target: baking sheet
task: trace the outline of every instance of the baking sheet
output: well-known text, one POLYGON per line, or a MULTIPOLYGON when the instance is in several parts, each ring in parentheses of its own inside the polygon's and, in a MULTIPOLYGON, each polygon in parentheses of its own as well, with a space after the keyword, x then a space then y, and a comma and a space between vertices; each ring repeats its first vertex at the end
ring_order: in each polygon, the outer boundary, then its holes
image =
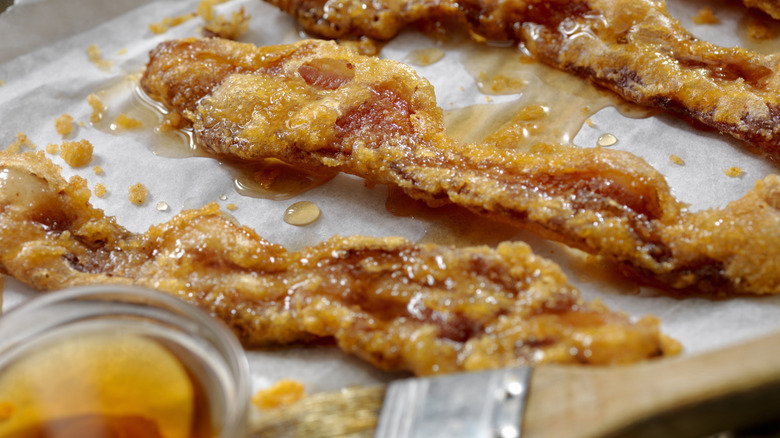
MULTIPOLYGON (((242 195, 235 188, 231 170, 212 159, 183 152, 184 138, 153 133, 154 114, 140 109, 133 89, 150 50, 165 39, 198 35, 203 22, 195 18, 158 35, 151 32, 148 25, 195 11, 199 0, 106 2, 99 0, 20 0, 0 16, 0 124, 0 148, 12 144, 18 131, 24 133, 40 148, 63 141, 54 129, 54 119, 66 112, 82 123, 67 140, 87 138, 95 147, 92 165, 76 169, 63 165, 65 175, 83 175, 92 189, 98 182, 108 187, 108 195, 91 201, 132 231, 143 232, 151 225, 170 219, 177 211, 211 202, 236 205, 230 214, 271 241, 296 249, 325 240, 334 234, 401 235, 413 240, 446 241, 449 237, 462 242, 494 244, 501 239, 524 239, 540 254, 556 260, 588 299, 599 297, 610 306, 635 316, 654 314, 663 319, 663 331, 682 342, 685 355, 716 348, 780 328, 780 297, 720 300, 667 298, 651 288, 640 288, 586 263, 579 254, 508 227, 496 227, 494 235, 469 234, 474 230, 432 213, 415 218, 394 216, 385 207, 389 191, 383 185, 369 188, 358 178, 342 175, 322 186, 289 200, 274 201, 242 195), (147 127, 139 130, 112 130, 109 123, 89 124, 91 109, 85 100, 90 93, 98 93, 108 106, 107 121, 123 110, 142 118, 147 127), (284 210, 299 199, 315 202, 324 214, 315 224, 296 228, 281 221, 284 210), (136 206, 127 201, 127 186, 141 181, 151 194, 144 205, 136 206), (95 43, 111 66, 101 68, 89 60, 85 51, 95 43), (91 168, 98 164, 105 174, 97 176, 91 168), (169 208, 163 211, 156 207, 163 201, 169 208)), ((619 139, 614 147, 636 153, 666 175, 675 195, 695 209, 718 207, 742 196, 760 178, 779 169, 740 146, 737 142, 716 133, 697 131, 672 115, 658 114, 643 118, 628 118, 610 106, 592 115, 573 140, 578 146, 593 147, 601 134, 611 133, 619 139), (739 165, 744 174, 736 179, 725 175, 725 168, 739 165), (672 153, 684 159, 682 167, 669 161, 672 153)), ((284 377, 301 380, 310 392, 333 390, 348 385, 387 381, 398 375, 383 373, 330 347, 293 347, 271 351, 248 351, 256 390, 284 377)), ((414 32, 406 32, 383 48, 381 56, 401 60, 409 59, 419 48, 433 47, 444 52, 442 60, 415 69, 433 83, 441 106, 452 113, 477 105, 510 105, 529 93, 487 96, 478 90, 478 81, 463 60, 476 49, 471 45, 445 44, 414 32)), ((736 1, 668 0, 669 9, 697 36, 726 46, 746 44, 743 37, 746 12, 736 1), (693 25, 690 18, 703 6, 710 6, 721 21, 718 25, 693 25)), ((216 11, 228 14, 242 7, 253 18, 241 41, 262 45, 292 42, 305 37, 289 17, 259 0, 232 0, 218 6, 216 11)), ((38 294, 15 280, 5 278, 3 311, 38 294)), ((771 42, 763 44, 762 50, 773 50, 771 42)), ((56 163, 63 164, 59 157, 50 155, 56 163)))

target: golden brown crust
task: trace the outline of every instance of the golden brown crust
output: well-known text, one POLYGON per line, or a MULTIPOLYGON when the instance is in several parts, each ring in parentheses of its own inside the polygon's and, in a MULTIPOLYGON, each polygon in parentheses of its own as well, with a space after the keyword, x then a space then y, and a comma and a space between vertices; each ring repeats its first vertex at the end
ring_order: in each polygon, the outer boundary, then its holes
POLYGON ((780 181, 769 177, 744 199, 722 210, 691 214, 672 196, 663 176, 638 157, 617 150, 550 147, 551 153, 518 153, 507 137, 497 137, 491 144, 461 145, 446 136, 431 85, 400 63, 357 55, 332 43, 310 40, 291 45, 261 48, 222 40, 190 40, 164 43, 153 52, 141 85, 152 97, 185 114, 193 124, 195 139, 209 152, 249 161, 272 157, 300 166, 333 168, 376 182, 397 185, 410 195, 434 205, 452 202, 484 215, 531 228, 545 236, 612 260, 643 281, 672 288, 696 288, 714 294, 745 293, 759 294, 780 293, 780 270, 770 269, 780 257, 780 214, 777 210, 780 181), (761 252, 754 252, 756 240, 766 242, 761 252))
POLYGON ((345 0, 267 0, 297 18, 306 30, 314 34, 331 38, 359 35, 388 39, 409 24, 449 19, 458 20, 467 25, 472 34, 488 40, 523 42, 529 51, 544 63, 580 75, 601 86, 611 89, 627 100, 646 106, 660 107, 698 121, 744 141, 772 157, 780 156, 780 56, 758 54, 738 47, 726 48, 698 40, 669 15, 663 2, 655 0, 449 0, 434 1, 387 0, 377 1, 345 0))
POLYGON ((776 0, 742 0, 746 6, 759 9, 766 13, 770 16, 775 19, 780 19, 780 3, 776 0))
POLYGON ((485 247, 456 249, 431 245, 415 245, 402 238, 338 237, 293 253, 224 218, 215 204, 179 214, 169 222, 154 226, 143 234, 132 234, 88 204, 89 193, 84 180, 76 176, 66 183, 55 166, 41 154, 2 152, 0 159, 0 270, 43 291, 85 284, 136 284, 165 291, 195 304, 223 320, 249 345, 285 344, 332 337, 345 352, 356 355, 381 368, 427 374, 538 363, 627 363, 680 350, 678 345, 659 334, 657 320, 647 317, 634 324, 623 314, 612 312, 599 303, 586 303, 554 264, 532 254, 525 243, 506 243, 493 250, 485 247))

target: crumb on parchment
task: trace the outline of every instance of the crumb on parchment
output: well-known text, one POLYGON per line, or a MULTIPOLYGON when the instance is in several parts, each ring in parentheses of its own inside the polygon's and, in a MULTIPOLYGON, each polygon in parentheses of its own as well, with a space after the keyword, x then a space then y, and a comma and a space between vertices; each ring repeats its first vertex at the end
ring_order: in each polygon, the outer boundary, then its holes
POLYGON ((717 24, 720 22, 718 18, 716 18, 711 8, 707 6, 705 6, 698 11, 692 18, 692 22, 697 25, 710 24, 717 24))
POLYGON ((169 29, 177 26, 188 21, 197 15, 194 13, 190 13, 175 17, 165 17, 161 22, 150 24, 149 27, 150 31, 156 34, 161 34, 165 32, 169 29))
POLYGON ((249 21, 250 16, 246 15, 243 7, 237 12, 232 12, 230 18, 221 14, 217 15, 214 10, 214 6, 225 2, 228 0, 201 0, 197 7, 196 12, 186 14, 174 17, 165 17, 160 22, 149 24, 150 31, 156 34, 160 34, 164 33, 173 27, 179 26, 195 17, 199 17, 203 19, 205 23, 203 29, 204 36, 217 36, 222 38, 235 40, 248 29, 249 21))
POLYGON ((743 175, 743 170, 739 167, 729 167, 728 169, 724 170, 724 173, 728 176, 733 178, 740 177, 743 175))
POLYGON ((235 211, 238 207, 234 203, 230 203, 226 205, 226 208, 231 211, 235 211))
POLYGON ((114 123, 115 127, 121 129, 135 129, 143 126, 143 123, 139 120, 129 116, 123 113, 120 113, 115 120, 114 123))
POLYGON ((674 154, 673 154, 669 156, 671 162, 678 165, 684 165, 684 162, 682 158, 674 154))
POLYGON ((9 145, 7 149, 8 150, 15 153, 21 152, 24 148, 31 149, 35 149, 37 146, 31 141, 27 135, 22 132, 18 132, 15 137, 14 142, 9 145))
POLYGON ((74 120, 72 116, 64 112, 61 116, 55 119, 55 128, 58 134, 63 137, 67 137, 69 135, 73 132, 73 124, 74 120))
POLYGON ((201 17, 203 20, 208 21, 215 19, 214 6, 220 4, 224 3, 228 0, 201 0, 197 7, 197 15, 201 17))
POLYGON ((93 167, 94 174, 97 175, 103 175, 104 173, 104 171, 102 167, 98 165, 97 165, 93 167))
POLYGON ((302 399, 305 395, 303 384, 297 381, 289 379, 284 379, 277 382, 269 388, 257 391, 253 396, 251 400, 252 404, 261 409, 269 409, 277 407, 290 405, 302 399))
POLYGON ((104 102, 94 93, 87 96, 87 101, 90 106, 93 110, 90 117, 90 121, 93 123, 96 123, 103 119, 103 114, 106 108, 104 102))
POLYGON ((50 143, 46 145, 46 152, 53 155, 59 153, 59 146, 58 144, 50 143))
POLYGON ((72 167, 80 167, 88 164, 92 161, 93 148, 92 144, 86 139, 75 141, 65 141, 60 146, 60 155, 67 164, 72 167))
POLYGON ((141 183, 137 183, 128 187, 128 198, 130 202, 137 205, 141 205, 145 203, 148 195, 148 191, 145 186, 141 183))
POLYGON ((102 58, 102 54, 99 48, 96 44, 92 44, 87 47, 87 55, 89 59, 93 64, 102 69, 106 69, 110 68, 113 64, 113 62, 106 60, 102 58))
POLYGON ((97 197, 102 198, 107 194, 107 190, 104 184, 100 183, 96 184, 94 189, 94 193, 97 197))

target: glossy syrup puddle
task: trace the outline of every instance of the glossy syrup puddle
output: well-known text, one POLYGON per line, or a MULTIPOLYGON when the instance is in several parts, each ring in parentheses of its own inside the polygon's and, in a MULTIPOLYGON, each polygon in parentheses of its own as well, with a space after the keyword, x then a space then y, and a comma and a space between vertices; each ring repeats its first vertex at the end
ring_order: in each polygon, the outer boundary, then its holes
POLYGON ((99 121, 92 124, 95 129, 114 135, 125 135, 131 133, 140 142, 147 145, 157 155, 172 158, 183 158, 195 156, 205 156, 193 145, 191 132, 184 130, 165 130, 160 128, 167 112, 161 105, 147 97, 138 86, 139 74, 132 74, 126 76, 111 86, 94 93, 104 104, 105 108, 99 121), (117 117, 121 114, 141 122, 141 126, 134 128, 122 128, 116 123, 117 117))
POLYGON ((461 141, 475 142, 507 132, 514 136, 513 147, 519 150, 527 150, 536 143, 568 145, 591 116, 602 109, 611 106, 616 108, 623 115, 630 118, 644 118, 656 114, 657 110, 645 108, 626 102, 611 92, 597 88, 583 79, 542 64, 520 49, 506 46, 495 47, 485 44, 459 42, 462 65, 474 79, 479 90, 487 96, 518 94, 517 101, 495 105, 487 104, 449 111, 445 115, 445 123, 450 134, 461 141))
MULTIPOLYGON (((101 120, 93 124, 95 128, 116 135, 132 131, 133 135, 146 145, 157 155, 169 158, 210 157, 195 144, 191 129, 167 129, 161 128, 168 112, 163 105, 147 96, 138 85, 139 75, 130 75, 120 83, 96 93, 106 105, 106 109, 101 120), (130 130, 121 128, 115 123, 116 117, 121 113, 140 121, 143 126, 130 130), (128 94, 128 90, 132 90, 131 97, 124 97, 121 102, 116 102, 118 93, 128 94)), ((235 189, 239 194, 250 197, 277 200, 284 200, 292 198, 321 185, 333 178, 338 173, 334 171, 317 172, 293 167, 275 159, 268 159, 252 163, 240 163, 235 161, 219 159, 219 163, 230 175, 235 189)))
POLYGON ((414 49, 404 60, 404 62, 416 66, 428 66, 441 60, 445 56, 445 52, 441 48, 435 47, 430 47, 428 48, 414 49))

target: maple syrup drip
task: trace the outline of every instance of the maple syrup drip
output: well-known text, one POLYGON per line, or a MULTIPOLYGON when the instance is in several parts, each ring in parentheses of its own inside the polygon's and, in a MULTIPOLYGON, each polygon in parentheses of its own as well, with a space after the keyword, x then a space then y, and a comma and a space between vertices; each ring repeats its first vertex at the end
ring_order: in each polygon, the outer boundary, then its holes
POLYGON ((613 146, 617 144, 618 140, 616 136, 612 134, 607 133, 605 134, 600 135, 597 141, 597 145, 601 147, 608 147, 613 146))
POLYGON ((441 48, 432 47, 430 48, 425 48, 413 50, 406 58, 403 62, 418 66, 427 66, 435 63, 441 60, 445 56, 445 52, 441 48))
POLYGON ((316 221, 321 216, 321 210, 317 205, 309 201, 301 201, 293 204, 289 207, 286 210, 283 218, 285 222, 291 225, 300 226, 308 225, 316 221))
POLYGON ((251 197, 278 200, 285 200, 290 199, 325 183, 337 175, 338 171, 328 170, 311 171, 294 167, 275 159, 266 159, 261 162, 249 164, 227 162, 234 181, 234 186, 239 194, 251 197))

